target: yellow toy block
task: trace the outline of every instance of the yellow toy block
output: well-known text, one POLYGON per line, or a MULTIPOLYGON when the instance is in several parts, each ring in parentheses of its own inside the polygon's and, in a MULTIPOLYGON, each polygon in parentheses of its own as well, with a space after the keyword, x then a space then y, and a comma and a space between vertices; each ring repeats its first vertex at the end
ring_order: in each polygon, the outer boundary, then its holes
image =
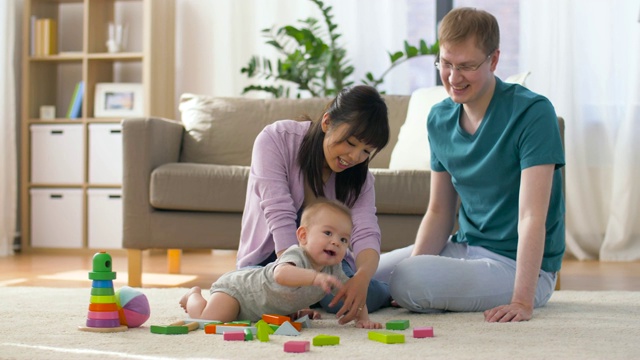
POLYGON ((369 331, 368 336, 369 339, 372 340, 388 344, 401 343, 405 343, 405 338, 403 334, 396 333, 389 331, 369 331))
POLYGON ((313 345, 316 346, 337 345, 339 344, 340 340, 341 339, 337 336, 322 334, 318 335, 313 338, 313 345))

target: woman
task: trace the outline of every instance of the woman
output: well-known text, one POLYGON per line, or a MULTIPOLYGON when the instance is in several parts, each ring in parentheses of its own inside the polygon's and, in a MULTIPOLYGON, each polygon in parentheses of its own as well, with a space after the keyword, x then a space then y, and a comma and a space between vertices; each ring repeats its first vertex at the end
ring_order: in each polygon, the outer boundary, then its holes
POLYGON ((354 223, 351 248, 343 263, 344 272, 351 278, 334 297, 328 296, 320 302, 328 312, 335 312, 342 325, 352 320, 365 305, 372 312, 389 304, 388 285, 371 279, 377 268, 380 254, 380 230, 377 223, 373 175, 368 170, 369 160, 386 145, 389 138, 389 128, 386 104, 378 92, 370 86, 355 86, 341 91, 330 103, 321 118, 315 122, 309 121, 281 120, 267 126, 257 137, 253 148, 251 169, 247 191, 237 263, 238 268, 257 265, 262 266, 274 261, 285 249, 297 243, 296 232, 302 210, 320 196, 339 200, 347 205, 352 211, 354 223))

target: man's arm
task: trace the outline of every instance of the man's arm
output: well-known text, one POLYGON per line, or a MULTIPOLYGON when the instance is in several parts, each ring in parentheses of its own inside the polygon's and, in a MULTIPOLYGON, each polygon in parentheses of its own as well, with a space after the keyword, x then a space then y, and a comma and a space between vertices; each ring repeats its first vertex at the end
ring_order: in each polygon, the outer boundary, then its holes
POLYGON ((441 172, 431 171, 431 182, 429 204, 418 230, 413 251, 411 256, 422 255, 436 255, 441 252, 450 236, 454 226, 457 201, 458 197, 452 183, 450 174, 445 171, 441 172))
POLYGON ((511 304, 501 306, 485 311, 485 320, 491 322, 503 322, 531 320, 533 312, 535 293, 544 250, 546 230, 545 226, 551 194, 554 165, 550 164, 530 167, 522 171, 519 200, 518 243, 514 289, 511 304))

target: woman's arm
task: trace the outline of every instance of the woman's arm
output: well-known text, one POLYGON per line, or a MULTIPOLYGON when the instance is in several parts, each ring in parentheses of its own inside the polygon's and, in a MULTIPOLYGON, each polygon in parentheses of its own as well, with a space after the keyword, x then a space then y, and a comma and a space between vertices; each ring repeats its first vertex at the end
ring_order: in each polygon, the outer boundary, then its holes
POLYGON ((513 296, 509 305, 501 306, 485 311, 485 320, 491 322, 503 322, 528 320, 532 318, 536 288, 544 251, 546 230, 545 226, 551 193, 554 164, 529 167, 522 171, 519 200, 518 243, 516 262, 516 272, 513 296))

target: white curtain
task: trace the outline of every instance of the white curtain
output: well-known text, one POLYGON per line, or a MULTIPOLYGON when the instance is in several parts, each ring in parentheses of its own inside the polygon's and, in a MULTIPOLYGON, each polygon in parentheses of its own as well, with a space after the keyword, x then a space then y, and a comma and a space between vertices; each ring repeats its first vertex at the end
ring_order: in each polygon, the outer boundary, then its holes
MULTIPOLYGON (((303 0, 181 0, 176 3, 176 67, 176 97, 185 92, 201 93, 217 96, 239 96, 245 86, 257 83, 239 72, 247 64, 252 55, 268 55, 273 61, 277 58, 272 47, 265 45, 266 40, 261 33, 262 29, 287 25, 301 26, 298 20, 313 17, 322 21, 322 14, 311 1, 303 0)), ((390 64, 386 51, 395 51, 403 49, 403 42, 406 38, 406 20, 407 14, 405 1, 389 0, 352 0, 348 1, 326 0, 324 4, 332 6, 333 22, 339 25, 337 31, 343 35, 338 41, 347 49, 348 58, 355 67, 354 81, 359 82, 369 70, 378 77, 390 64)), ((408 66, 398 66, 386 76, 383 90, 396 94, 410 94, 408 66)))
POLYGON ((17 161, 16 134, 16 106, 14 54, 15 42, 15 17, 16 17, 14 0, 0 2, 0 109, 2 109, 2 116, 0 116, 0 250, 0 256, 13 255, 13 241, 15 233, 17 210, 17 170, 16 165, 17 161))
POLYGON ((533 71, 527 83, 531 89, 549 97, 554 104, 558 114, 566 119, 566 159, 567 245, 569 252, 579 259, 599 259, 605 261, 631 261, 640 259, 640 21, 639 16, 640 2, 636 0, 601 1, 597 0, 542 0, 536 1, 522 0, 520 4, 521 24, 521 68, 533 71))

